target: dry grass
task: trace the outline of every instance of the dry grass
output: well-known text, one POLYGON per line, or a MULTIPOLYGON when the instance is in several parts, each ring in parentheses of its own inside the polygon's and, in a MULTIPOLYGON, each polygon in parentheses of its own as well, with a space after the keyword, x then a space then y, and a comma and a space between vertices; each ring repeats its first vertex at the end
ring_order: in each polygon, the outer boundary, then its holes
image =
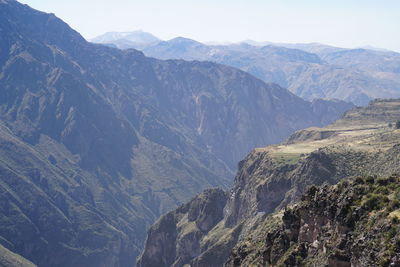
POLYGON ((390 218, 395 218, 400 219, 400 210, 394 210, 396 211, 392 211, 389 215, 390 218))
POLYGON ((323 128, 314 127, 299 131, 294 136, 289 143, 261 148, 256 149, 259 151, 268 151, 278 162, 295 163, 304 154, 308 154, 321 148, 337 146, 342 146, 361 151, 368 151, 385 150, 390 148, 395 144, 399 143, 400 137, 400 129, 388 128, 388 122, 394 122, 394 118, 400 118, 400 100, 398 101, 380 102, 378 101, 370 107, 351 111, 347 116, 333 124, 323 128))

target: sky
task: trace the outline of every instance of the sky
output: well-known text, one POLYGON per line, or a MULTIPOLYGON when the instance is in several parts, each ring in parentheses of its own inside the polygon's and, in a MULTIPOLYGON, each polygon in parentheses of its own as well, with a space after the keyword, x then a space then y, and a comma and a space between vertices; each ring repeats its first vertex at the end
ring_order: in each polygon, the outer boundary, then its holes
POLYGON ((400 52, 400 0, 141 0, 37 0, 20 0, 36 9, 55 14, 88 39, 110 31, 128 31, 141 30, 149 32, 162 39, 167 40, 180 36, 189 38, 202 42, 237 42, 248 40, 293 43, 302 43, 317 42, 347 48, 370 46, 389 49, 400 52))

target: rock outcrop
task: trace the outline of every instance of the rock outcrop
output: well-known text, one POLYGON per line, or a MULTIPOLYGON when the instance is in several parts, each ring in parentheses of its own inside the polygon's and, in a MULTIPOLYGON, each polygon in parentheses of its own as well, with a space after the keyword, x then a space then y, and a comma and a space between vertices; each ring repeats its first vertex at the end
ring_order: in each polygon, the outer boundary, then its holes
POLYGON ((360 177, 342 181, 333 186, 311 187, 303 197, 301 202, 288 209, 270 217, 249 236, 243 239, 234 249, 225 266, 368 266, 398 266, 400 262, 400 211, 399 192, 400 178, 397 174, 386 178, 360 177), (278 221, 273 217, 279 217, 278 221), (275 224, 271 228, 271 223, 275 224))
POLYGON ((188 203, 180 207, 176 210, 165 215, 158 221, 154 225, 148 233, 148 240, 144 253, 138 263, 139 266, 182 266, 189 263, 192 259, 200 254, 200 241, 223 217, 223 209, 226 203, 227 197, 226 193, 219 189, 211 189, 205 191, 197 196, 188 203))

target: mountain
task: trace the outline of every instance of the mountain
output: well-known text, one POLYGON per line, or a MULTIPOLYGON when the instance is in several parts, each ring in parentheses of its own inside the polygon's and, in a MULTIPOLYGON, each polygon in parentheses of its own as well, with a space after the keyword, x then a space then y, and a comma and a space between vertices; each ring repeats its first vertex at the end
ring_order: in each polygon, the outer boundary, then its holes
POLYGON ((205 60, 208 53, 210 53, 210 48, 202 43, 183 37, 178 37, 167 41, 163 41, 153 46, 148 46, 142 49, 149 56, 153 56, 160 59, 174 59, 197 60, 205 60))
POLYGON ((149 33, 145 32, 141 30, 129 32, 108 32, 89 40, 94 43, 107 44, 114 44, 117 48, 121 49, 132 48, 140 49, 150 45, 158 44, 161 40, 149 33))
MULTIPOLYGON (((332 205, 323 201, 328 198, 333 201, 332 206, 346 204, 334 202, 349 196, 350 201, 357 200, 347 191, 345 196, 338 192, 322 197, 321 202, 315 199, 311 203, 321 203, 313 209, 304 206, 300 209, 294 208, 293 213, 300 217, 291 217, 292 212, 288 212, 289 226, 283 216, 284 229, 266 236, 267 231, 279 228, 282 211, 299 201, 310 185, 335 184, 350 177, 359 176, 375 176, 384 178, 400 172, 400 130, 388 126, 400 119, 400 99, 372 101, 369 106, 350 110, 339 120, 324 128, 313 127, 296 132, 284 143, 254 150, 241 162, 233 185, 229 191, 215 190, 205 191, 177 209, 161 217, 149 230, 145 247, 138 261, 138 266, 183 266, 187 264, 191 266, 223 266, 227 260, 227 266, 249 266, 253 263, 257 266, 265 266, 267 261, 274 264, 288 257, 290 252, 294 251, 304 243, 304 238, 297 236, 282 236, 286 227, 303 227, 303 236, 307 236, 307 253, 311 253, 311 246, 326 243, 316 243, 315 239, 325 221, 332 230, 338 221, 329 224, 327 220, 334 220, 335 209, 324 209, 332 205), (328 217, 316 217, 314 223, 312 216, 320 214, 328 217), (315 236, 311 235, 313 228, 318 231, 315 236), (267 254, 258 254, 265 250, 267 254), (252 263, 253 258, 258 260, 252 263)), ((363 192, 358 192, 360 199, 364 199, 364 192, 369 198, 373 192, 385 194, 383 189, 373 187, 363 192)), ((361 210, 359 216, 366 216, 369 210, 361 210)), ((348 233, 349 229, 344 228, 343 234, 348 233)), ((325 188, 323 192, 333 191, 325 188)), ((394 209, 399 213, 398 206, 394 209)), ((361 217, 354 217, 354 221, 361 217)), ((365 226, 364 221, 360 225, 365 226)))
POLYGON ((371 99, 380 98, 393 98, 400 97, 400 75, 398 70, 400 62, 400 54, 389 51, 380 51, 364 49, 347 49, 330 46, 317 43, 303 44, 258 43, 253 41, 246 41, 240 44, 220 45, 206 45, 190 39, 180 37, 167 41, 163 41, 152 45, 148 45, 140 48, 147 56, 164 59, 206 60, 232 66, 243 70, 267 82, 272 82, 288 89, 295 94, 308 100, 320 98, 339 99, 352 102, 358 105, 366 105, 371 99))
POLYGON ((122 50, 88 42, 83 37, 54 15, 34 10, 13 0, 1 0, 0 5, 0 224, 0 244, 9 255, 5 259, 16 257, 39 266, 133 266, 145 239, 147 227, 162 214, 176 207, 204 189, 212 187, 228 188, 236 162, 252 148, 281 140, 296 130, 313 125, 321 125, 334 119, 351 105, 338 101, 306 102, 278 85, 268 84, 238 69, 208 62, 173 60, 164 61, 146 57, 139 51, 132 49, 122 50))

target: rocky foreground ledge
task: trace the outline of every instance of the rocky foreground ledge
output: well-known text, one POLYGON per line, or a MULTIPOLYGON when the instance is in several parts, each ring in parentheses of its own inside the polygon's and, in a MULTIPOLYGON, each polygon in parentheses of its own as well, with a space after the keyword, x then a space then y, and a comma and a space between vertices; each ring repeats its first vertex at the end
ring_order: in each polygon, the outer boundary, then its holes
POLYGON ((370 176, 354 178, 350 180, 344 180, 336 185, 318 187, 312 186, 302 198, 301 202, 288 209, 272 215, 255 229, 252 234, 238 244, 234 249, 225 266, 386 266, 400 266, 400 175, 393 175, 385 178, 378 178, 370 176))

